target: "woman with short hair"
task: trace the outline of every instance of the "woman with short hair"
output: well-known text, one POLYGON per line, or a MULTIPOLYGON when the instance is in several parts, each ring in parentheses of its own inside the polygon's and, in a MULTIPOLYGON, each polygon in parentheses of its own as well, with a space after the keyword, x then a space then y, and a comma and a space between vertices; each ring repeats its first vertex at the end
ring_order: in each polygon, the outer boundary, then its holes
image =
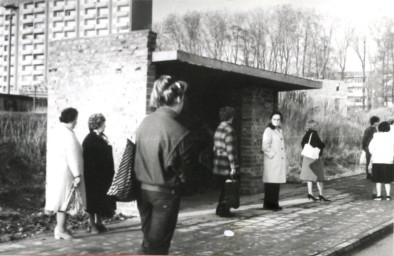
POLYGON ((285 149, 285 144, 281 124, 283 120, 282 112, 276 111, 270 115, 270 122, 264 132, 262 143, 262 150, 264 154, 264 168, 263 172, 264 192, 264 202, 263 209, 278 211, 283 210, 279 205, 279 198, 280 184, 286 183, 287 159, 285 149))
POLYGON ((318 159, 314 159, 304 156, 303 157, 300 179, 307 182, 307 186, 308 192, 307 198, 310 200, 317 201, 315 200, 331 201, 325 197, 324 193, 324 189, 323 182, 325 179, 323 164, 321 158, 325 144, 321 140, 319 136, 317 131, 319 126, 317 122, 313 120, 308 120, 306 123, 305 130, 306 132, 301 142, 302 149, 307 144, 309 144, 313 147, 320 149, 319 157, 318 159), (319 199, 313 196, 313 191, 312 187, 314 182, 316 182, 319 192, 319 199))
POLYGON ((100 232, 105 232, 106 228, 102 222, 103 216, 107 218, 112 217, 116 208, 116 203, 114 199, 106 194, 111 185, 114 174, 114 164, 112 148, 107 137, 104 133, 106 126, 106 118, 100 113, 91 115, 88 121, 89 133, 85 138, 82 145, 83 147, 83 152, 85 176, 87 207, 86 211, 89 213, 89 225, 88 230, 92 233, 96 234, 100 232))
POLYGON ((230 209, 224 201, 224 194, 225 184, 226 180, 231 178, 237 174, 237 170, 239 166, 237 148, 237 141, 235 132, 232 125, 234 117, 234 109, 231 107, 224 107, 220 109, 219 115, 221 122, 215 132, 214 137, 214 145, 213 174, 215 174, 220 188, 220 194, 216 211, 216 215, 219 215, 221 217, 232 217, 233 215, 230 211, 230 209))
POLYGON ((79 190, 84 205, 86 205, 82 149, 80 144, 75 135, 73 130, 77 124, 78 112, 75 108, 66 108, 61 112, 60 123, 56 128, 48 143, 47 160, 46 185, 46 202, 45 209, 49 212, 56 212, 56 226, 54 232, 55 239, 63 239, 68 240, 74 238, 66 228, 67 214, 63 211, 62 207, 73 186, 79 190))
POLYGON ((394 180, 394 139, 390 132, 390 126, 388 122, 383 122, 378 125, 378 132, 374 134, 372 139, 369 145, 369 150, 372 156, 372 181, 376 183, 376 190, 377 194, 374 200, 383 200, 381 189, 382 191, 382 184, 384 184, 386 192, 386 200, 391 200, 391 184, 394 180))

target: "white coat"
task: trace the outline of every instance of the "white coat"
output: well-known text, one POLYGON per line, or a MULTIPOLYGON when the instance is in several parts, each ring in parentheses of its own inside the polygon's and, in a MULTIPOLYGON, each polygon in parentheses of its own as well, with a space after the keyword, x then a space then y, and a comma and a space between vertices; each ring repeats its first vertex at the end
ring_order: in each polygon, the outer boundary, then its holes
POLYGON ((71 190, 74 177, 81 176, 81 181, 78 187, 81 194, 84 205, 86 208, 86 199, 85 186, 83 176, 83 161, 82 148, 72 129, 68 128, 63 122, 56 129, 48 145, 46 181, 46 201, 45 210, 49 212, 57 212, 61 207, 71 190))
POLYGON ((373 163, 382 164, 393 164, 394 162, 394 138, 390 132, 376 132, 378 133, 374 133, 374 135, 369 145, 369 150, 372 156, 372 159, 373 163))
POLYGON ((262 143, 262 150, 264 153, 264 158, 263 183, 286 183, 287 158, 286 157, 284 140, 282 130, 278 128, 274 130, 268 127, 264 131, 262 143))

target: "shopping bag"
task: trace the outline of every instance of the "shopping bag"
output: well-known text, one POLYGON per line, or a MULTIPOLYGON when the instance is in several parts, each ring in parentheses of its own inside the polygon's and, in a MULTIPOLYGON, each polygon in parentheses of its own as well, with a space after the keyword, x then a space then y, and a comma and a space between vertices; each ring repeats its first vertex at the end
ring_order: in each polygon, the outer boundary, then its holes
POLYGON ((301 153, 302 156, 305 156, 312 159, 319 159, 320 149, 316 147, 312 147, 310 143, 312 135, 312 132, 311 134, 308 143, 304 145, 304 147, 301 153))
POLYGON ((81 194, 80 193, 79 189, 73 185, 67 197, 60 210, 69 214, 70 215, 74 216, 78 214, 78 213, 82 213, 84 210, 84 208, 81 194))
POLYGON ((225 183, 224 197, 223 202, 228 208, 232 208, 236 209, 240 206, 239 189, 239 183, 237 180, 231 179, 227 179, 225 183))
POLYGON ((363 149, 360 156, 359 164, 362 165, 366 165, 367 161, 366 157, 366 153, 363 149))
POLYGON ((139 183, 136 178, 134 169, 135 153, 136 147, 134 143, 127 139, 126 147, 122 157, 118 171, 115 174, 111 186, 106 194, 114 197, 116 201, 124 202, 128 202, 136 200, 139 194, 139 183))

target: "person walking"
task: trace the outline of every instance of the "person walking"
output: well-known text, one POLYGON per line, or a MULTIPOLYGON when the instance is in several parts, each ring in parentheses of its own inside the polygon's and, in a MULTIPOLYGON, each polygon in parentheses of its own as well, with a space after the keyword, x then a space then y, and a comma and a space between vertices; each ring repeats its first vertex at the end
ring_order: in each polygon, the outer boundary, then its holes
POLYGON ((371 155, 368 148, 369 144, 372 139, 375 132, 377 132, 377 127, 380 121, 380 118, 376 116, 372 116, 369 121, 370 122, 370 126, 369 127, 365 129, 362 141, 362 148, 366 153, 366 177, 367 179, 371 179, 371 174, 369 171, 368 167, 371 160, 371 155))
POLYGON ((89 232, 96 234, 107 230, 102 222, 102 218, 104 217, 108 218, 113 216, 116 208, 116 202, 113 197, 107 196, 107 192, 111 185, 114 174, 114 164, 112 148, 107 137, 104 133, 106 126, 106 119, 101 113, 91 115, 88 121, 89 133, 85 138, 82 144, 83 148, 83 152, 85 179, 86 190, 87 208, 86 210, 89 215, 89 232))
POLYGON ((313 120, 308 120, 305 127, 306 133, 303 138, 301 142, 302 149, 308 143, 313 147, 320 149, 319 157, 318 159, 314 159, 304 156, 303 157, 302 167, 301 172, 300 179, 307 182, 308 196, 307 194, 308 199, 314 201, 318 200, 318 199, 314 197, 312 187, 314 182, 316 182, 319 191, 319 200, 329 201, 331 201, 324 196, 324 191, 323 182, 325 179, 323 164, 321 158, 325 144, 321 140, 318 134, 318 123, 313 120))
POLYGON ((136 133, 136 146, 135 171, 137 179, 141 182, 141 195, 137 202, 142 224, 143 240, 139 254, 163 255, 168 254, 173 234, 176 226, 180 202, 180 187, 185 183, 188 176, 187 172, 193 170, 193 139, 190 132, 176 120, 183 109, 187 84, 182 81, 174 81, 170 76, 162 75, 155 81, 149 104, 157 109, 143 120, 136 133))
POLYGON ((216 177, 220 189, 220 193, 218 203, 216 210, 216 215, 223 217, 231 217, 235 216, 231 213, 229 208, 224 201, 225 185, 226 180, 233 178, 237 174, 237 170, 239 166, 237 148, 237 141, 235 132, 232 126, 232 124, 234 117, 234 109, 231 107, 224 107, 220 109, 219 115, 221 122, 215 132, 214 137, 214 144, 213 173, 216 177))
POLYGON ((61 123, 56 128, 53 136, 48 145, 47 158, 46 187, 46 203, 45 208, 47 212, 56 213, 56 226, 54 230, 54 235, 55 239, 63 239, 68 240, 74 238, 66 228, 67 214, 63 211, 62 206, 73 187, 79 190, 84 206, 86 206, 86 199, 84 181, 84 175, 82 153, 82 148, 73 131, 77 123, 78 115, 78 111, 73 108, 67 108, 62 111, 59 119, 61 123))
POLYGON ((373 200, 381 200, 385 197, 382 196, 382 184, 384 184, 386 193, 386 200, 391 200, 391 184, 394 180, 394 139, 390 132, 390 126, 388 122, 383 122, 378 125, 378 132, 374 134, 373 138, 369 145, 369 152, 371 153, 373 161, 372 162, 372 181, 376 183, 376 196, 373 200))
POLYGON ((286 156, 284 139, 281 125, 283 118, 282 112, 276 111, 270 116, 270 122, 264 132, 262 142, 262 150, 264 154, 264 168, 263 172, 264 192, 264 202, 263 209, 278 211, 283 209, 279 205, 279 201, 280 183, 286 183, 287 160, 286 156))

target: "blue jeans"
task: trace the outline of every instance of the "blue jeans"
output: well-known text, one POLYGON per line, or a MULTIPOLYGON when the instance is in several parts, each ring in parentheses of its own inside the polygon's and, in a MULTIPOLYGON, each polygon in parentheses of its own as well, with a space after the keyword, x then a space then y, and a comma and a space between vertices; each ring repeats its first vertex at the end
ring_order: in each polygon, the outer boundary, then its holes
POLYGON ((180 201, 180 197, 178 193, 175 194, 163 192, 150 191, 142 189, 141 192, 141 197, 137 202, 142 224, 143 240, 141 247, 140 254, 155 255, 164 255, 168 254, 171 241, 176 225, 179 211, 180 201))

